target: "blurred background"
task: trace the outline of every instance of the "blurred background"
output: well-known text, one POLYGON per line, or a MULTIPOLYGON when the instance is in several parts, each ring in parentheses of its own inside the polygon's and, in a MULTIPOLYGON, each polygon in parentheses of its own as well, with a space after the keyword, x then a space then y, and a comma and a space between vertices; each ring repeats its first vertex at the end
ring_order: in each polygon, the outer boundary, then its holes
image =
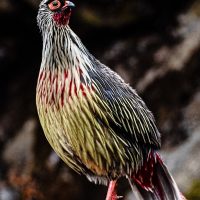
MULTIPOLYGON (((71 28, 75 31, 92 54, 116 71, 137 90, 155 116, 159 129, 162 134, 162 146, 161 153, 181 190, 189 200, 200 200, 200 194, 200 0, 156 0, 152 1, 146 0, 97 0, 93 1, 87 0, 75 0, 76 8, 73 13, 70 23, 71 28)), ((64 164, 54 153, 47 142, 39 123, 35 103, 35 90, 41 57, 42 43, 40 33, 37 26, 36 18, 39 0, 0 0, 0 200, 87 200, 101 200, 105 198, 106 186, 96 186, 88 182, 85 177, 77 175, 64 164)), ((124 195, 125 200, 132 199, 127 183, 122 179, 118 193, 124 195)))

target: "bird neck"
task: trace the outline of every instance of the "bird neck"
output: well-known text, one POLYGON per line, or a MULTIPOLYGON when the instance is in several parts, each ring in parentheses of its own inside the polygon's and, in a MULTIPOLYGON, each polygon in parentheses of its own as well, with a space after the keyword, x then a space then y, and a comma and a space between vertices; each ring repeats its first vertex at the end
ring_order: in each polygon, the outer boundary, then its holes
POLYGON ((40 72, 38 82, 38 94, 40 99, 43 99, 47 104, 51 104, 56 98, 60 99, 58 101, 63 105, 66 94, 68 98, 74 95, 78 96, 80 92, 85 95, 86 88, 91 91, 93 86, 91 78, 89 75, 89 71, 93 69, 93 64, 90 57, 91 56, 83 45, 80 40, 70 28, 64 29, 61 27, 59 31, 53 29, 43 35, 43 45, 42 60, 40 72), (47 99, 43 92, 46 91, 45 94, 49 94, 48 99, 47 99), (50 102, 46 102, 47 100, 50 102))
POLYGON ((56 70, 61 71, 65 70, 72 74, 72 76, 76 76, 77 75, 80 71, 84 79, 90 78, 89 77, 87 72, 93 68, 93 64, 90 57, 91 55, 84 46, 81 41, 75 33, 71 30, 69 26, 66 27, 55 27, 47 31, 43 35, 43 48, 42 57, 41 70, 48 70, 52 71, 56 70))

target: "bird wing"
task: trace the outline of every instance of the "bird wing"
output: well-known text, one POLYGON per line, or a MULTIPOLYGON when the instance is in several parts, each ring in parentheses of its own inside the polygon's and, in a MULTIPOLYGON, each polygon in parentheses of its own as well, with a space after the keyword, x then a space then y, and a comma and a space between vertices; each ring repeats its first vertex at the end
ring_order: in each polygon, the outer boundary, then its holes
POLYGON ((104 111, 110 113, 108 114, 113 116, 109 120, 109 124, 118 136, 128 143, 130 146, 134 146, 136 144, 141 144, 153 146, 156 148, 160 148, 160 134, 155 124, 154 118, 152 114, 146 106, 144 102, 132 88, 122 80, 120 76, 102 64, 96 63, 101 66, 96 69, 97 73, 93 72, 92 79, 93 77, 95 87, 98 91, 99 96, 109 109, 104 111))

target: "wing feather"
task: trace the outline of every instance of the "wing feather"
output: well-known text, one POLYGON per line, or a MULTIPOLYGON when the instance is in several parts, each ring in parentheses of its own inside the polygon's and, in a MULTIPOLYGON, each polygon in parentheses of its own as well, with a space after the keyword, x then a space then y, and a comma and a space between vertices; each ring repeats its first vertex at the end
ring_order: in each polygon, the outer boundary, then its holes
POLYGON ((101 100, 106 106, 109 110, 104 110, 104 112, 109 112, 109 115, 112 115, 112 117, 108 119, 109 124, 117 135, 133 147, 138 143, 146 145, 154 146, 156 148, 160 148, 160 134, 155 124, 155 121, 153 116, 143 101, 139 96, 136 91, 123 81, 120 76, 105 66, 97 62, 96 64, 98 68, 98 73, 95 73, 94 69, 90 74, 93 80, 93 83, 101 100))

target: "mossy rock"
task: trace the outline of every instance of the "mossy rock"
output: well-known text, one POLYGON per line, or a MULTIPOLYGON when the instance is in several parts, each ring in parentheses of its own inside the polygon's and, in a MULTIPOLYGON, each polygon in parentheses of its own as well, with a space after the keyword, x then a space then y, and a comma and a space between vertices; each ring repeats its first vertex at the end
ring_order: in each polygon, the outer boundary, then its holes
POLYGON ((200 200, 200 180, 195 180, 197 181, 194 181, 192 185, 190 190, 189 191, 186 195, 186 198, 189 200, 200 200))

